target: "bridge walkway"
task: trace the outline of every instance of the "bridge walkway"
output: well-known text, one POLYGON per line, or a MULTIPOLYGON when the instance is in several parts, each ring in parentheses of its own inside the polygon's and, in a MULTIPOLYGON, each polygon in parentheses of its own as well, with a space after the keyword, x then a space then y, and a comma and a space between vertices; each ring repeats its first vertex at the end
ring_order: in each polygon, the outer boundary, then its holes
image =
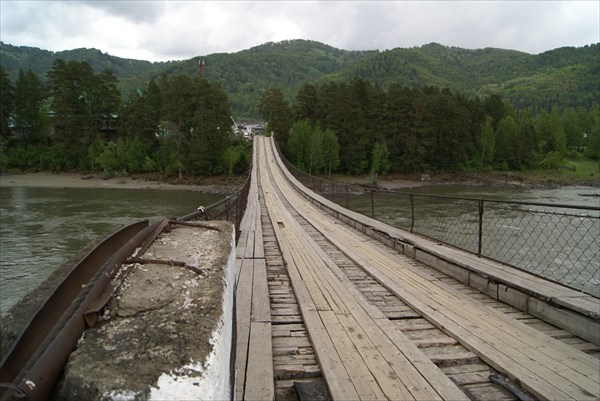
POLYGON ((294 190, 282 172, 269 139, 257 137, 255 141, 255 167, 252 172, 252 186, 238 246, 237 324, 236 399, 276 399, 273 360, 273 317, 269 306, 273 299, 269 292, 261 218, 270 220, 297 301, 302 320, 331 397, 335 399, 469 399, 467 395, 379 308, 375 307, 342 269, 338 262, 299 222, 298 215, 302 216, 331 244, 355 263, 378 284, 400 299, 421 317, 459 343, 493 368, 511 378, 531 394, 540 399, 597 399, 600 395, 600 364, 598 359, 542 332, 497 308, 490 307, 479 299, 463 292, 420 267, 407 257, 378 246, 313 205, 294 190), (268 216, 261 215, 261 201, 268 216))

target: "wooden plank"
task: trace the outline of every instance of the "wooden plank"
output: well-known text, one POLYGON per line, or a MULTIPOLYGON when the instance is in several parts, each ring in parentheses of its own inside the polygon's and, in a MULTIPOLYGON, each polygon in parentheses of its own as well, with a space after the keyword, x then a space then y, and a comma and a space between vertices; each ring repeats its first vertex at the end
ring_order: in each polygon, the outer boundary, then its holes
POLYGON ((515 399, 514 395, 503 389, 503 388, 488 382, 489 383, 466 385, 465 389, 472 394, 480 394, 485 395, 484 399, 488 400, 501 401, 512 401, 515 399))
MULTIPOLYGON (((461 320, 458 315, 452 316, 461 323, 449 319, 440 312, 444 308, 431 304, 432 298, 430 294, 427 305, 422 301, 413 305, 423 312, 427 317, 436 321, 452 333, 471 349, 477 352, 480 357, 500 370, 504 370, 521 379, 523 384, 531 387, 531 391, 541 391, 541 395, 547 391, 546 395, 552 394, 554 398, 568 396, 563 392, 557 392, 557 388, 552 386, 559 382, 571 391, 577 391, 558 375, 554 375, 553 382, 547 375, 553 372, 544 371, 544 367, 532 366, 527 362, 530 356, 522 357, 527 353, 515 348, 510 342, 501 341, 502 345, 490 345, 489 341, 494 341, 486 337, 486 333, 481 331, 481 327, 484 322, 478 320, 470 321, 461 320), (524 378, 531 377, 531 368, 536 368, 538 372, 530 383, 524 378), (479 332, 479 336, 472 334, 479 332)), ((450 315, 452 311, 444 311, 445 315, 450 315)), ((495 342, 500 341, 496 335, 495 342)), ((465 311, 461 305, 461 311, 465 311)))
POLYGON ((298 355, 284 356, 274 356, 273 360, 275 365, 299 365, 297 364, 306 365, 318 365, 316 358, 314 354, 296 354, 298 355))
POLYGON ((274 386, 273 358, 272 354, 271 337, 271 323, 267 322, 252 322, 251 325, 249 346, 248 365, 246 382, 243 400, 274 400, 275 395, 274 386))
POLYGON ((257 220, 256 224, 255 233, 254 254, 255 258, 265 258, 264 248, 263 231, 262 233, 261 215, 259 211, 256 218, 257 220))
POLYGON ((438 394, 444 399, 460 400, 465 398, 463 393, 417 348, 413 342, 396 329, 395 325, 386 318, 373 319, 374 325, 362 315, 359 321, 362 327, 372 338, 375 346, 387 353, 386 357, 398 375, 405 381, 408 372, 417 370, 419 374, 408 378, 407 387, 420 389, 418 397, 426 397, 423 399, 433 399, 438 398, 438 394), (375 334, 376 328, 380 328, 386 337, 375 334), (430 393, 428 386, 435 388, 435 393, 430 393))
MULTIPOLYGON (((360 400, 379 400, 386 399, 386 396, 380 387, 380 385, 361 357, 362 356, 349 336, 349 334, 342 326, 338 320, 342 315, 338 316, 333 311, 323 311, 319 313, 330 338, 334 339, 333 344, 343 363, 344 367, 358 394, 360 400)), ((409 398, 398 397, 390 399, 414 399, 408 394, 409 398)))
MULTIPOLYGON (((345 365, 347 365, 346 370, 351 377, 353 376, 353 382, 359 395, 363 399, 382 398, 383 394, 376 384, 369 371, 362 368, 363 365, 355 360, 355 352, 349 352, 352 348, 351 343, 344 331, 339 329, 339 325, 334 324, 337 320, 334 314, 322 307, 322 314, 327 314, 327 318, 323 319, 323 323, 328 327, 327 331, 332 331, 329 338, 335 338, 339 345, 335 347, 340 354, 345 365)), ((305 273, 301 275, 305 283, 309 283, 309 286, 313 289, 313 293, 320 293, 320 288, 312 271, 306 270, 301 270, 305 273)), ((297 252, 292 254, 296 259, 296 265, 300 270, 300 266, 305 267, 309 265, 314 261, 306 261, 304 252, 297 252)), ((286 247, 292 251, 295 245, 288 242, 286 247)), ((288 218, 285 223, 289 225, 293 222, 288 218)), ((283 223, 280 228, 286 227, 283 223)), ((285 233, 281 233, 284 238, 285 233)))
POLYGON ((302 337, 277 337, 273 338, 272 343, 273 341, 273 347, 280 347, 285 348, 294 347, 298 348, 303 347, 310 347, 311 344, 307 336, 302 337))
MULTIPOLYGON (((305 304, 309 306, 313 306, 316 310, 331 310, 331 306, 322 293, 318 290, 318 286, 311 274, 297 267, 302 266, 305 262, 301 251, 298 250, 294 251, 295 246, 286 236, 284 232, 285 224, 283 228, 277 228, 276 231, 280 233, 280 243, 282 254, 288 263, 288 270, 292 283, 295 281, 303 281, 303 286, 306 290, 307 300, 303 295, 301 288, 299 294, 294 287, 300 308, 305 304)), ((277 216, 278 220, 282 220, 282 216, 277 216)))
POLYGON ((334 400, 359 400, 358 393, 331 339, 327 332, 319 314, 316 310, 304 308, 302 310, 305 324, 309 330, 309 335, 316 355, 320 365, 330 393, 334 400))
POLYGON ((293 257, 302 262, 299 264, 303 267, 302 271, 306 273, 304 276, 305 278, 310 277, 310 283, 314 285, 315 292, 311 292, 311 294, 321 294, 325 300, 327 307, 319 310, 331 310, 338 314, 345 314, 350 313, 346 307, 346 300, 339 296, 334 288, 328 280, 323 280, 322 274, 318 270, 323 268, 323 261, 316 256, 313 252, 309 252, 309 249, 306 249, 302 252, 296 252, 293 257))
POLYGON ((301 315, 287 316, 278 316, 272 315, 271 318, 272 323, 279 325, 280 324, 298 323, 302 323, 302 319, 301 315))
POLYGON ((234 275, 235 273, 235 287, 237 290, 237 287, 240 277, 242 266, 242 259, 237 259, 236 257, 236 263, 235 270, 234 275))
MULTIPOLYGON (((387 398, 392 399, 405 400, 424 399, 437 400, 439 396, 425 384, 423 387, 413 385, 415 381, 414 368, 405 359, 399 358, 392 358, 391 355, 395 353, 395 347, 391 346, 386 348, 380 347, 372 341, 380 341, 383 337, 378 333, 364 331, 360 324, 369 323, 363 321, 357 322, 352 315, 340 315, 339 318, 344 325, 345 329, 351 337, 358 352, 362 357, 366 366, 377 379, 379 385, 387 398), (422 390, 423 397, 417 396, 418 390, 422 390)), ((374 325, 369 326, 373 329, 374 325)))
POLYGON ((244 249, 244 252, 243 257, 246 258, 254 258, 254 249, 255 235, 255 231, 250 229, 247 233, 248 239, 247 238, 247 243, 244 249))
POLYGON ((251 322, 270 322, 271 320, 269 293, 267 282, 267 276, 266 267, 264 259, 253 259, 253 280, 251 322))
POLYGON ((241 230, 239 239, 238 240, 236 247, 236 258, 241 259, 243 259, 245 255, 246 251, 245 249, 247 245, 248 239, 248 231, 246 230, 241 230))
POLYGON ((246 373, 250 332, 250 317, 251 311, 252 289, 253 260, 243 260, 241 265, 240 276, 236 290, 235 302, 236 312, 236 357, 235 368, 236 372, 235 385, 235 398, 239 400, 243 400, 244 389, 246 381, 246 373))
MULTIPOLYGON (((332 395, 338 394, 340 390, 354 392, 362 398, 369 399, 376 395, 366 386, 368 382, 360 377, 356 383, 351 377, 362 373, 355 368, 361 365, 353 365, 353 369, 348 370, 344 365, 354 363, 353 355, 347 346, 337 346, 331 340, 331 335, 325 331, 323 325, 329 326, 327 330, 334 330, 335 326, 331 319, 318 319, 314 315, 311 320, 312 311, 304 311, 303 305, 307 302, 301 300, 304 296, 300 296, 300 305, 312 340, 326 377, 332 395), (328 352, 320 352, 326 348, 328 352), (333 368, 326 368, 329 364, 333 368)), ((312 291, 310 300, 314 305, 317 301, 320 305, 314 307, 327 313, 330 309, 325 299, 319 291, 317 283, 311 273, 304 270, 300 275, 301 266, 305 266, 306 262, 292 241, 286 235, 290 220, 285 219, 285 224, 276 225, 276 227, 284 255, 289 254, 293 259, 293 263, 288 263, 288 268, 294 287, 305 285, 307 292, 312 291), (320 294, 316 298, 315 294, 320 294)), ((281 214, 274 217, 274 223, 283 221, 281 214)), ((336 340, 341 340, 335 336, 336 340)))
POLYGON ((413 331, 417 331, 437 328, 424 318, 412 318, 410 319, 404 319, 396 320, 392 322, 396 328, 398 328, 401 332, 406 333, 413 331))

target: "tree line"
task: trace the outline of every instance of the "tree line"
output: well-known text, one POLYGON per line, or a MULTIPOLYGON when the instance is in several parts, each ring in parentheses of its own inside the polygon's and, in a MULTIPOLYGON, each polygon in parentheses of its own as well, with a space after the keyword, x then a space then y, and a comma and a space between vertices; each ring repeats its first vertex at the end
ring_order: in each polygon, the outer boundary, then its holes
POLYGON ((25 73, 22 69, 14 83, 0 66, 1 116, 0 141, 0 170, 17 169, 64 171, 104 171, 109 174, 120 173, 160 173, 164 175, 208 175, 244 173, 249 165, 249 146, 242 138, 232 135, 231 111, 227 96, 218 84, 187 76, 162 76, 156 81, 150 80, 144 88, 135 88, 124 101, 117 87, 118 81, 108 68, 96 74, 88 63, 57 59, 47 74, 47 84, 30 70, 25 73))
MULTIPOLYGON (((525 108, 519 109, 496 95, 479 97, 436 87, 409 88, 395 83, 385 89, 365 79, 355 78, 346 82, 332 81, 319 84, 305 84, 298 90, 291 104, 280 88, 265 90, 257 109, 268 122, 268 129, 276 132, 279 145, 292 162, 310 173, 383 174, 390 172, 461 171, 500 169, 557 168, 564 158, 587 157, 598 159, 600 143, 600 107, 541 110, 536 114, 525 108)), ((184 75, 162 76, 134 90, 124 100, 118 89, 118 79, 107 69, 97 73, 87 63, 57 59, 47 74, 46 83, 30 70, 20 71, 14 83, 0 66, 1 129, 0 134, 0 169, 85 170, 115 172, 206 175, 245 172, 249 162, 248 144, 231 133, 231 111, 228 97, 217 83, 184 75)))
POLYGON ((394 83, 386 91, 366 80, 356 78, 347 82, 329 82, 318 85, 306 84, 298 91, 293 102, 288 102, 279 88, 272 88, 266 91, 260 102, 259 110, 268 122, 268 129, 277 133, 276 139, 284 154, 301 169, 309 172, 326 173, 334 171, 349 174, 369 173, 376 175, 394 172, 514 170, 537 168, 558 168, 565 158, 589 157, 597 160, 600 153, 600 107, 595 106, 591 109, 573 108, 544 110, 535 115, 528 109, 518 109, 495 94, 485 98, 469 97, 461 93, 435 87, 409 88, 394 83), (339 152, 335 157, 329 154, 338 147, 339 152), (328 158, 332 163, 323 163, 328 158))

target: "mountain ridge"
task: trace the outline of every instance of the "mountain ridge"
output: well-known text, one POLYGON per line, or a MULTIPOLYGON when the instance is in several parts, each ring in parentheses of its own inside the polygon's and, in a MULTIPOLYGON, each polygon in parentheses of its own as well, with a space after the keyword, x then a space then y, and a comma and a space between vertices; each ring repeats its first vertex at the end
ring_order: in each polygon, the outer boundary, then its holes
POLYGON ((384 88, 397 84, 408 87, 439 86, 474 96, 498 95, 508 100, 516 107, 548 110, 555 106, 560 108, 575 107, 590 108, 600 100, 600 43, 577 47, 562 47, 534 55, 516 50, 492 48, 468 49, 447 46, 434 42, 419 47, 356 51, 339 49, 316 41, 297 39, 278 42, 269 42, 233 53, 215 53, 178 61, 154 62, 116 57, 95 49, 83 48, 54 52, 33 47, 10 45, 0 41, 0 64, 14 81, 19 69, 31 69, 43 79, 56 58, 88 62, 97 72, 107 68, 119 79, 121 92, 126 95, 138 88, 143 88, 151 78, 157 79, 162 75, 198 75, 198 60, 205 60, 205 79, 219 82, 229 96, 232 107, 239 116, 258 116, 257 105, 264 90, 274 86, 279 87, 291 102, 301 85, 309 83, 315 84, 331 81, 361 78, 371 81, 384 88))

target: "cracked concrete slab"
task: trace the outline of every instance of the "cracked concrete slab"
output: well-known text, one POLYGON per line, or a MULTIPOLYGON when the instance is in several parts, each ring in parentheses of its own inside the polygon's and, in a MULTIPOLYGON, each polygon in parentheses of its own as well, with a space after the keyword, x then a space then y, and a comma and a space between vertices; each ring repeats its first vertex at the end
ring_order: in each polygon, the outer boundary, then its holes
POLYGON ((62 379, 55 389, 52 398, 59 400, 145 400, 161 396, 159 379, 165 389, 165 375, 171 379, 168 392, 177 392, 177 382, 187 382, 188 390, 203 392, 196 397, 204 399, 211 386, 228 387, 222 383, 214 385, 206 382, 206 376, 223 382, 223 374, 229 376, 229 361, 222 361, 231 356, 234 246, 233 227, 229 222, 202 222, 212 228, 173 225, 169 232, 163 232, 141 258, 142 263, 135 263, 102 312, 99 322, 93 327, 85 331, 76 350, 71 354, 62 379), (219 372, 208 375, 211 363, 219 372), (196 269, 173 265, 173 261, 196 269), (219 353, 216 363, 214 353, 219 353))

